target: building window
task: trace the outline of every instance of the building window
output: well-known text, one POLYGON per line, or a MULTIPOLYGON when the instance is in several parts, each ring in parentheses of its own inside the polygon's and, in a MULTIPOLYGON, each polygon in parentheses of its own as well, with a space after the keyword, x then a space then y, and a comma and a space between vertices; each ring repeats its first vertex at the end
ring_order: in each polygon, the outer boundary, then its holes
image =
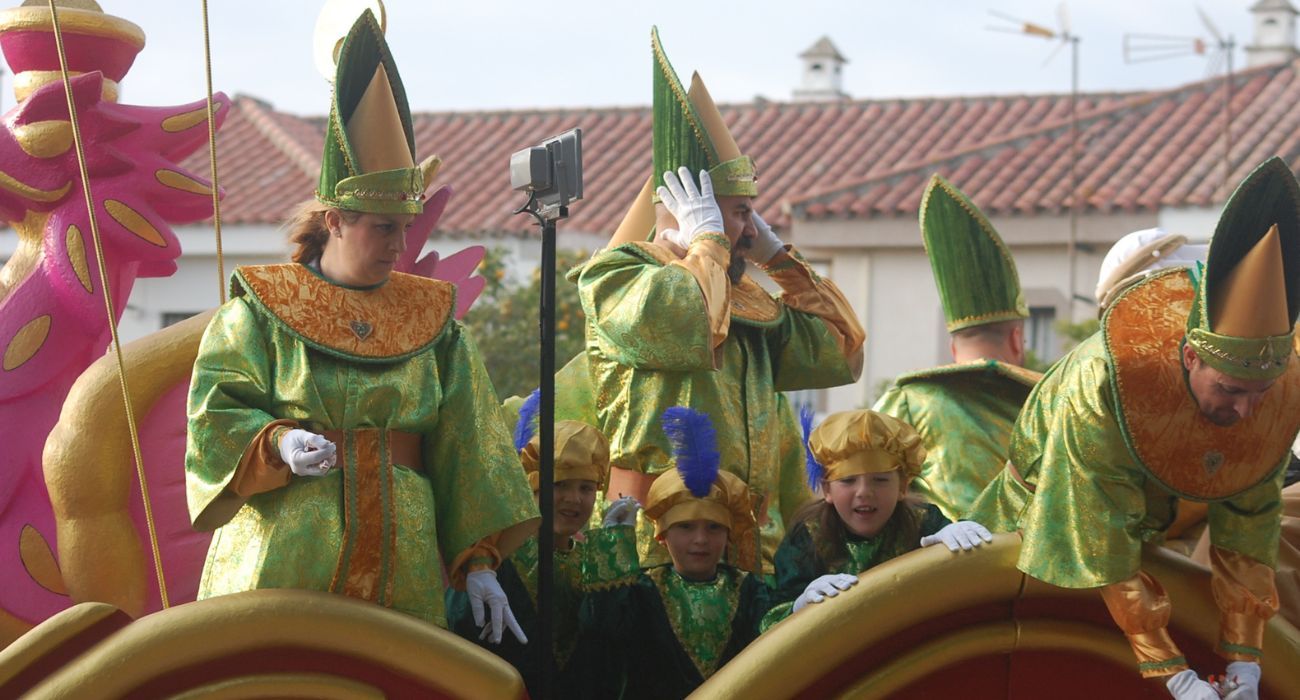
POLYGON ((1030 316, 1026 323, 1026 347, 1041 361, 1051 362, 1056 360, 1060 353, 1060 346, 1055 332, 1056 308, 1052 306, 1030 306, 1030 316))
POLYGON ((162 312, 162 322, 161 327, 165 328, 190 318, 201 312, 162 312))

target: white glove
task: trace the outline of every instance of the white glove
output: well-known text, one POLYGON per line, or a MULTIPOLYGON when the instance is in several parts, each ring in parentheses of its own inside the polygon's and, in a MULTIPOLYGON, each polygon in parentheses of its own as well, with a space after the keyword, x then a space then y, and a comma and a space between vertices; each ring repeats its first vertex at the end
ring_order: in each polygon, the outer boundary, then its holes
POLYGON ((710 232, 725 235, 721 211, 716 201, 710 176, 703 169, 700 173, 700 188, 698 192, 688 169, 683 165, 676 175, 670 171, 664 173, 664 185, 657 188, 656 192, 665 206, 677 221, 679 228, 672 240, 687 247, 701 234, 710 232))
POLYGON ((1233 661, 1227 665, 1224 679, 1220 686, 1220 691, 1225 693, 1224 698, 1228 700, 1259 700, 1259 685, 1261 677, 1261 666, 1256 662, 1233 661))
POLYGON ((321 435, 300 429, 292 429, 283 435, 278 446, 281 458, 289 467, 294 474, 300 476, 323 476, 336 464, 336 445, 321 435))
POLYGON ((467 576, 466 589, 470 599, 472 613, 475 625, 483 628, 479 638, 486 639, 493 644, 499 644, 502 639, 504 627, 508 627, 520 643, 527 644, 527 639, 519 625, 509 605, 507 597, 500 585, 495 570, 484 569, 470 572, 467 576), (485 602, 491 615, 490 625, 485 624, 485 602))
POLYGON ((992 536, 988 529, 978 523, 971 521, 959 521, 945 526, 935 534, 922 537, 919 543, 921 547, 927 547, 942 542, 950 551, 969 550, 978 547, 983 543, 992 542, 992 536))
POLYGON ((1167 681, 1166 685, 1173 698, 1177 700, 1220 700, 1220 695, 1212 685, 1198 677, 1195 671, 1188 669, 1174 675, 1167 681))
POLYGON ((634 497, 624 496, 613 502, 604 513, 602 528, 607 528, 619 526, 631 526, 635 525, 637 513, 641 507, 634 497))
POLYGON ((792 612, 797 612, 810 603, 821 603, 825 598, 837 596, 840 591, 847 590, 858 582, 858 577, 847 574, 827 574, 814 579, 806 588, 804 592, 794 601, 792 612))
POLYGON ((766 263, 782 251, 785 245, 776 235, 772 229, 761 217, 758 213, 754 212, 751 216, 757 233, 751 247, 750 254, 751 259, 760 263, 766 263))

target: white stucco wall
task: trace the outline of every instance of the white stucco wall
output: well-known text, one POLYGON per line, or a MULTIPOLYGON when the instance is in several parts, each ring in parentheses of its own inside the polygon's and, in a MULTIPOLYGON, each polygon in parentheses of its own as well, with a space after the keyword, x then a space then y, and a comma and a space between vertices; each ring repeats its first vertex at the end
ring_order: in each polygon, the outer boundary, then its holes
MULTIPOLYGON (((867 332, 866 362, 862 379, 855 385, 826 391, 824 405, 828 412, 855 408, 872 403, 885 383, 900 374, 952 361, 942 310, 915 218, 795 222, 788 236, 812 260, 832 260, 831 276, 856 308, 867 332)), ((1054 308, 1057 320, 1068 318, 1067 216, 1049 216, 995 218, 992 222, 1015 257, 1028 306, 1054 308)), ((1075 294, 1092 299, 1102 259, 1112 244, 1127 232, 1156 225, 1156 214, 1118 214, 1082 216, 1078 225, 1075 294)), ((1076 301, 1073 312, 1076 322, 1094 316, 1096 306, 1086 301, 1076 301)), ((1054 337, 1047 360, 1060 357, 1060 339, 1054 337)))

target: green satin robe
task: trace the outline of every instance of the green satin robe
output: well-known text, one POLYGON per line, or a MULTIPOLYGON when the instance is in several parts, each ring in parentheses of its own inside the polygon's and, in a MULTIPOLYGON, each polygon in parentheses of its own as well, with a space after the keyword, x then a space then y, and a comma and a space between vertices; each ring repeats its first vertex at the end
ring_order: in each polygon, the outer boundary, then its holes
MULTIPOLYGON (((779 317, 766 324, 733 315, 728 336, 718 350, 717 370, 705 301, 695 277, 682 267, 666 265, 630 244, 599 252, 577 274, 587 325, 587 358, 599 429, 610 439, 612 465, 654 475, 672 468, 671 448, 659 422, 664 410, 673 406, 688 406, 708 413, 716 430, 722 467, 745 480, 758 498, 768 497, 768 520, 760 532, 765 571, 772 572, 772 556, 785 532, 784 520, 812 496, 805 482, 801 432, 794 412, 780 392, 836 386, 854 382, 854 372, 822 318, 781 305, 779 317)), ((652 539, 653 524, 640 517, 638 529, 643 566, 667 562, 667 555, 652 539)))
MULTIPOLYGON (((392 362, 360 361, 310 346, 249 293, 231 299, 217 311, 201 341, 191 383, 186 457, 187 495, 194 518, 225 490, 252 439, 273 419, 292 419, 318 430, 376 427, 422 435, 422 472, 395 464, 390 494, 397 557, 385 570, 393 579, 390 607, 445 627, 443 567, 483 538, 538 516, 537 508, 501 417, 493 389, 477 349, 459 322, 449 319, 433 342, 414 354, 392 362)), ((336 469, 321 477, 292 477, 287 486, 253 496, 212 537, 198 593, 199 599, 260 588, 330 589, 344 535, 343 469, 336 469)))
MULTIPOLYGON (((1025 481, 1037 489, 1032 494, 1004 469, 976 500, 967 517, 997 532, 1021 531, 1023 540, 1017 568, 1042 581, 1066 588, 1098 588, 1127 579, 1139 571, 1143 543, 1160 543, 1175 516, 1178 497, 1151 477, 1130 452, 1117 421, 1117 402, 1110 376, 1112 369, 1102 333, 1097 333, 1054 364, 1031 393, 1012 431, 1010 457, 1025 481)), ((1208 504, 1212 544, 1240 553, 1271 566, 1276 566, 1280 515, 1280 493, 1284 471, 1281 464, 1275 475, 1235 496, 1208 504)))
POLYGON ((893 416, 913 426, 921 436, 927 453, 920 477, 912 482, 911 491, 937 506, 950 521, 963 519, 975 499, 1002 469, 1008 456, 1011 431, 1017 416, 1032 387, 1028 372, 987 360, 935 368, 902 376, 875 404, 874 410, 893 416))

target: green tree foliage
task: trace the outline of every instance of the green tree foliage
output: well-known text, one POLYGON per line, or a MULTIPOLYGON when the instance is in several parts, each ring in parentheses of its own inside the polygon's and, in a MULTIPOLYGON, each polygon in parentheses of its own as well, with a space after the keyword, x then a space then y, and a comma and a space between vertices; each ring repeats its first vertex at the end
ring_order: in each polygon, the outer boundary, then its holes
MULTIPOLYGON (((1099 321, 1095 319, 1087 319, 1078 323, 1072 323, 1065 320, 1057 321, 1054 327, 1057 333, 1061 338, 1061 348, 1062 354, 1067 353, 1084 340, 1096 333, 1099 329, 1099 321)), ((1038 357, 1031 349, 1027 349, 1024 367, 1039 372, 1045 372, 1055 360, 1048 361, 1047 359, 1038 357)))
MULTIPOLYGON (((496 248, 488 251, 477 271, 487 282, 483 293, 463 319, 482 354, 489 374, 500 398, 527 394, 539 384, 540 355, 539 344, 539 311, 541 287, 541 269, 535 269, 526 284, 513 283, 507 272, 509 254, 504 249, 496 248)), ((558 251, 557 256, 558 277, 556 287, 556 365, 558 369, 584 348, 584 318, 576 284, 563 278, 566 272, 589 259, 589 252, 558 251)))

